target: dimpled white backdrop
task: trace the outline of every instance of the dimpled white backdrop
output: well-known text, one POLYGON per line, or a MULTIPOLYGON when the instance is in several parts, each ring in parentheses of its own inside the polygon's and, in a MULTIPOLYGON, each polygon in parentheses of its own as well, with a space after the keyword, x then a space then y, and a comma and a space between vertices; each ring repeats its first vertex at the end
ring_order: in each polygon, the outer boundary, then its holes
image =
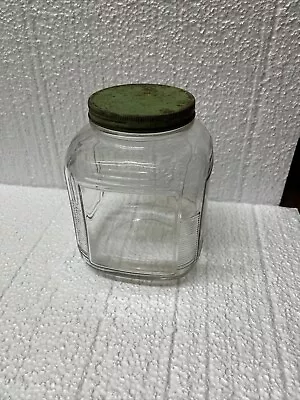
POLYGON ((2 100, 0 104, 1 137, 0 158, 0 182, 25 185, 63 187, 62 167, 65 150, 73 135, 87 120, 86 104, 89 93, 110 85, 132 82, 153 82, 173 84, 190 90, 197 97, 197 111, 213 135, 215 147, 215 165, 211 184, 210 199, 279 204, 299 133, 300 116, 297 110, 299 99, 299 24, 300 6, 293 0, 262 0, 246 1, 224 0, 172 1, 163 0, 135 1, 66 1, 6 0, 1 3, 1 30, 0 89, 2 100))

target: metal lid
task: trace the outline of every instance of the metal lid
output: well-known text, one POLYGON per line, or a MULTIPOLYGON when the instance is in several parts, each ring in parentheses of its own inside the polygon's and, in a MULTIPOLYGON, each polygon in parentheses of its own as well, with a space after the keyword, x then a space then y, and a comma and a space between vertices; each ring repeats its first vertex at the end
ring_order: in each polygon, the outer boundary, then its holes
POLYGON ((91 95, 88 101, 89 113, 89 118, 93 123, 106 128, 118 131, 129 132, 160 132, 175 129, 185 125, 193 120, 195 116, 195 99, 193 95, 182 89, 166 85, 150 84, 129 84, 111 87, 98 91, 91 95))

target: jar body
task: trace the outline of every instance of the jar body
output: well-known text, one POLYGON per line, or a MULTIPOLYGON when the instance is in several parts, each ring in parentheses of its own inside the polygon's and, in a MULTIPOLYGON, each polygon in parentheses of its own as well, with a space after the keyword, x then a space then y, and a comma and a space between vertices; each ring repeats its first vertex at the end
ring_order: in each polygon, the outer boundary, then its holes
POLYGON ((184 275, 196 262, 200 253, 202 242, 202 225, 205 209, 207 185, 212 165, 212 141, 205 127, 198 120, 174 131, 140 135, 110 131, 95 125, 90 124, 83 128, 71 143, 66 156, 65 173, 79 250, 85 260, 91 265, 106 272, 121 276, 157 279, 171 279, 184 275))

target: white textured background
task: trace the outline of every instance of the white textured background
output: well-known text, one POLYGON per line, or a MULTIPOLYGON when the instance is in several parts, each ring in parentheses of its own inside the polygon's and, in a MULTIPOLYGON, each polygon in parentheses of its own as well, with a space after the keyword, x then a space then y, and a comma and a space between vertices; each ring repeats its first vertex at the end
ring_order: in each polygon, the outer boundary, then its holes
POLYGON ((0 162, 0 182, 31 185, 63 186, 62 165, 65 150, 72 136, 86 121, 86 101, 90 93, 105 86, 130 82, 154 82, 174 84, 186 88, 197 96, 199 113, 214 136, 216 159, 211 188, 211 198, 219 200, 233 200, 262 203, 279 203, 299 132, 299 31, 300 9, 299 2, 287 0, 251 0, 246 1, 226 0, 169 1, 165 0, 133 1, 5 0, 1 3, 1 51, 0 64, 1 82, 0 125, 1 133, 0 162))
POLYGON ((0 243, 0 400, 269 400, 300 400, 300 394, 300 267, 300 234, 299 215, 296 210, 270 206, 212 202, 208 203, 207 236, 200 258, 195 268, 181 281, 169 286, 151 286, 114 281, 103 277, 81 260, 76 246, 66 191, 56 189, 28 188, 1 185, 0 227, 5 232, 0 243))

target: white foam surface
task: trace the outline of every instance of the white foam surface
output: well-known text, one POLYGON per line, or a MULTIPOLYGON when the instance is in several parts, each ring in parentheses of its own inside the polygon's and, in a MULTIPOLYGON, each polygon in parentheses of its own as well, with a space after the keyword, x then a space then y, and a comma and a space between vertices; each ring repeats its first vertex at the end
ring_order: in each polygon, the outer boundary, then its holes
POLYGON ((67 195, 64 190, 27 188, 1 185, 0 221, 1 237, 0 254, 0 400, 43 399, 101 399, 110 400, 149 399, 174 400, 277 399, 296 400, 300 398, 300 220, 297 211, 280 207, 210 202, 208 209, 208 230, 202 254, 197 266, 182 282, 168 286, 150 286, 114 281, 100 275, 80 259, 76 246, 67 195))

